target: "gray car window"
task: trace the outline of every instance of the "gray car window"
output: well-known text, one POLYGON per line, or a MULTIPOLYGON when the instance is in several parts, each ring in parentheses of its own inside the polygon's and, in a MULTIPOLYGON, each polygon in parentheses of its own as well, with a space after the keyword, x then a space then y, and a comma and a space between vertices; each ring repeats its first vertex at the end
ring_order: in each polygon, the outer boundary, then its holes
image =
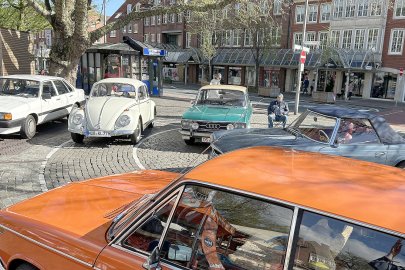
POLYGON ((374 129, 370 123, 368 119, 341 119, 341 121, 338 132, 337 137, 337 143, 344 144, 358 144, 379 143, 379 139, 374 129))
POLYGON ((58 80, 57 80, 53 81, 53 82, 57 90, 60 95, 69 93, 70 91, 62 81, 58 80))
POLYGON ((42 88, 43 86, 43 93, 50 93, 52 97, 53 96, 57 96, 58 95, 53 85, 49 80, 48 82, 44 82, 42 88))
POLYGON ((402 243, 404 239, 374 230, 335 219, 308 212, 304 212, 301 224, 299 230, 299 236, 295 251, 294 260, 294 269, 323 269, 338 270, 342 269, 379 270, 403 270, 405 266, 405 254, 402 250, 402 243))

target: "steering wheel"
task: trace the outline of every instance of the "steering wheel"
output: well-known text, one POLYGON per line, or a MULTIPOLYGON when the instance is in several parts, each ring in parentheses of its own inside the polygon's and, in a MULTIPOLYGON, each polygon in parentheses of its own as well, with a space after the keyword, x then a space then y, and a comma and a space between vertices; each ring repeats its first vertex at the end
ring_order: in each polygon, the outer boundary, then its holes
POLYGON ((327 135, 325 131, 321 130, 319 130, 320 137, 321 136, 322 136, 326 137, 328 142, 330 141, 330 139, 328 135, 327 135))

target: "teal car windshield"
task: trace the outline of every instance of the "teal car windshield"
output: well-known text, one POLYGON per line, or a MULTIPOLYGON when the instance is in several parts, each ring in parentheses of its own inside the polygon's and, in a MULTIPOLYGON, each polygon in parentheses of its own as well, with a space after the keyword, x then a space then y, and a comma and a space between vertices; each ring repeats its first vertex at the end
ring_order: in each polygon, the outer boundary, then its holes
POLYGON ((231 106, 246 107, 247 101, 245 95, 243 91, 234 90, 214 89, 204 89, 206 90, 201 90, 197 98, 196 105, 220 105, 231 106))

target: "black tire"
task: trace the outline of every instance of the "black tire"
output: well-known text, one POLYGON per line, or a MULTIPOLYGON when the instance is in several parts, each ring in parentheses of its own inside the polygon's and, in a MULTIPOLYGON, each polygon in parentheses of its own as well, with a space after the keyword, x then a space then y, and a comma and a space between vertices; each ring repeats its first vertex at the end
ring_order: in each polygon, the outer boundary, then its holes
POLYGON ((130 137, 131 141, 131 143, 135 145, 136 144, 140 141, 142 133, 142 123, 141 119, 139 119, 138 124, 134 132, 130 137))
POLYGON ((156 108, 155 108, 152 116, 152 120, 148 126, 148 128, 153 128, 155 125, 154 120, 155 122, 156 112, 156 108))
POLYGON ((36 132, 36 126, 37 124, 35 119, 34 116, 30 115, 28 115, 23 123, 21 127, 20 134, 23 139, 30 139, 34 137, 36 132))
POLYGON ((75 133, 71 133, 71 137, 74 142, 79 144, 83 144, 84 136, 84 135, 79 134, 75 133))
POLYGON ((16 270, 39 270, 38 268, 32 265, 27 263, 23 263, 16 267, 16 270))
POLYGON ((189 139, 184 139, 184 142, 188 145, 194 145, 195 143, 195 138, 191 138, 189 139))
POLYGON ((405 170, 405 161, 401 161, 399 164, 398 163, 396 167, 400 168, 401 169, 405 170))

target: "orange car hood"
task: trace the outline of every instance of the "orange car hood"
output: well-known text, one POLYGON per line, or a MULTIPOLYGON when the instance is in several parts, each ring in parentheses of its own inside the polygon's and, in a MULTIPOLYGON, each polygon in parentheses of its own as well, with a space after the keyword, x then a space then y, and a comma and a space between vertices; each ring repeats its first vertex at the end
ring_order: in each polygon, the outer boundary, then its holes
POLYGON ((107 242, 105 238, 106 232, 113 219, 123 207, 147 194, 154 193, 160 190, 179 175, 176 174, 158 171, 139 171, 135 172, 111 176, 73 183, 53 190, 0 211, 0 224, 46 246, 90 264, 94 263, 96 257, 107 242))

